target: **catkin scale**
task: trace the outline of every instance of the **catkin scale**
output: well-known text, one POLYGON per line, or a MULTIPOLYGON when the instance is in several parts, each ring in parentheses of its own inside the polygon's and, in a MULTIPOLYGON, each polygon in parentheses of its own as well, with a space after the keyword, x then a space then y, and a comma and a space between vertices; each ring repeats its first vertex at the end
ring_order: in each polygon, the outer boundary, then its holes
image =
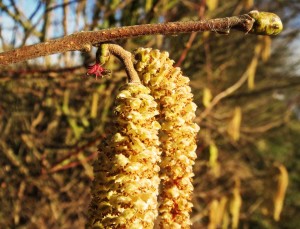
POLYGON ((94 172, 95 176, 92 188, 92 199, 88 213, 88 221, 87 228, 153 228, 155 220, 157 216, 157 202, 158 188, 160 180, 158 174, 160 169, 158 165, 160 158, 158 132, 160 125, 156 120, 155 116, 158 115, 157 105, 152 96, 149 95, 149 89, 138 83, 130 83, 122 87, 116 99, 115 108, 114 129, 112 134, 101 146, 99 152, 99 156, 94 165, 94 172))
POLYGON ((135 67, 143 84, 149 88, 159 107, 160 111, 159 121, 161 125, 160 139, 162 152, 162 160, 160 164, 161 191, 160 195, 159 218, 161 228, 189 228, 191 224, 189 215, 192 208, 191 197, 193 189, 192 180, 193 175, 192 167, 196 158, 196 143, 195 139, 199 128, 193 121, 195 117, 196 104, 192 102, 193 96, 191 89, 188 85, 190 79, 183 76, 181 70, 173 66, 174 62, 170 60, 167 52, 162 52, 148 48, 140 48, 135 51, 135 67))

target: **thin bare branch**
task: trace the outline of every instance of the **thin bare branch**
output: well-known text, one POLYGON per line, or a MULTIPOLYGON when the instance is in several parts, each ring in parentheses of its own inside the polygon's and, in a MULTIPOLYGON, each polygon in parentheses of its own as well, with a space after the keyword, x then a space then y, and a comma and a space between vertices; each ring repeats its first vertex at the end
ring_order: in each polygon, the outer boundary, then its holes
MULTIPOLYGON (((38 57, 43 56, 70 51, 89 51, 92 45, 97 47, 101 42, 114 41, 112 40, 125 39, 148 35, 160 34, 165 35, 172 34, 196 32, 207 31, 211 31, 228 34, 232 28, 234 29, 242 31, 246 33, 250 32, 262 34, 264 29, 266 35, 270 34, 268 29, 275 27, 270 19, 262 21, 264 22, 268 21, 270 23, 268 24, 253 23, 260 20, 259 15, 262 14, 264 15, 269 13, 255 11, 255 15, 252 11, 248 14, 237 16, 215 19, 183 22, 173 22, 158 24, 148 24, 122 27, 118 28, 113 28, 97 31, 81 32, 60 38, 37 44, 23 47, 6 52, 0 53, 0 65, 4 65, 19 62, 38 57)), ((277 26, 279 18, 275 14, 277 26)), ((274 14, 270 13, 272 19, 274 18, 274 14)))
POLYGON ((44 18, 43 22, 44 22, 42 29, 42 36, 40 37, 40 41, 45 42, 43 41, 47 40, 47 36, 48 26, 50 25, 50 21, 49 18, 51 18, 51 13, 46 13, 46 11, 52 3, 52 0, 47 0, 46 3, 45 7, 46 9, 44 13, 43 20, 44 18))
MULTIPOLYGON (((180 58, 179 59, 175 65, 179 67, 185 59, 188 53, 188 52, 192 46, 194 40, 195 40, 197 33, 193 32, 190 36, 188 42, 186 43, 185 48, 181 54, 180 58)), ((200 4, 199 3, 198 17, 201 19, 205 18, 204 17, 206 2, 205 0, 202 0, 200 4)))
POLYGON ((201 122, 211 111, 220 101, 234 92, 238 89, 245 83, 248 78, 248 74, 249 68, 247 68, 247 69, 243 74, 241 78, 234 84, 230 87, 220 93, 216 96, 214 98, 209 105, 200 115, 197 119, 197 121, 201 122))
MULTIPOLYGON (((0 3, 0 8, 5 12, 17 22, 22 26, 25 31, 29 30, 32 26, 31 22, 22 14, 20 12, 17 8, 13 1, 11 1, 16 12, 15 13, 11 12, 5 4, 1 0, 0 3)), ((41 35, 41 33, 35 30, 32 31, 32 32, 35 36, 40 37, 41 35)))

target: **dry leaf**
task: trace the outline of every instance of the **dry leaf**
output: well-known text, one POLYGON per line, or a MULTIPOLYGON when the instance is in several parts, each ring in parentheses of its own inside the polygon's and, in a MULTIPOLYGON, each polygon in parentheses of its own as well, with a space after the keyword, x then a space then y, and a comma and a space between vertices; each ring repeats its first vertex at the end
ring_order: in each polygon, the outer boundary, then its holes
POLYGON ((255 85, 255 77, 258 61, 258 59, 261 53, 262 47, 261 41, 260 43, 259 43, 255 46, 254 55, 253 59, 251 61, 250 65, 249 65, 247 70, 248 76, 248 87, 250 90, 254 89, 255 85))
POLYGON ((282 211, 284 200, 286 192, 288 185, 288 179, 289 179, 287 170, 286 170, 285 166, 281 165, 277 166, 277 167, 279 171, 277 187, 278 187, 277 190, 274 200, 274 210, 273 217, 275 221, 279 221, 280 219, 280 215, 282 211))
POLYGON ((216 229, 218 225, 217 224, 217 218, 216 216, 218 211, 219 205, 219 201, 215 199, 209 204, 209 222, 208 229, 216 229))
POLYGON ((254 3, 254 1, 252 0, 244 0, 243 4, 245 9, 249 9, 253 7, 254 3))
POLYGON ((230 200, 230 212, 231 216, 232 226, 233 229, 237 229, 238 228, 239 220, 240 210, 242 203, 242 199, 240 193, 240 181, 241 180, 237 179, 235 181, 235 186, 233 190, 231 199, 230 200))
POLYGON ((225 211, 227 204, 228 200, 227 197, 223 196, 219 202, 217 199, 214 199, 209 205, 209 222, 208 229, 213 229, 220 228, 221 223, 224 217, 225 211))
POLYGON ((92 118, 96 118, 97 116, 98 104, 99 98, 99 94, 96 92, 94 92, 92 96, 92 102, 90 116, 92 118))
POLYGON ((242 114, 241 109, 240 107, 236 107, 234 111, 234 113, 233 117, 228 126, 227 131, 230 136, 234 141, 238 141, 240 137, 240 127, 242 118, 242 114))
POLYGON ((218 160, 218 150, 217 146, 213 143, 210 143, 210 149, 209 164, 212 169, 215 176, 219 176, 220 172, 220 168, 219 164, 217 160, 218 160))
POLYGON ((217 213, 217 225, 220 226, 223 221, 224 223, 224 218, 225 214, 228 201, 228 198, 225 196, 224 196, 220 199, 219 203, 219 207, 217 213))
POLYGON ((209 88, 204 88, 203 95, 203 101, 202 101, 204 106, 207 107, 209 106, 210 102, 211 102, 212 96, 211 92, 209 88))
POLYGON ((209 11, 211 11, 215 10, 218 5, 218 0, 207 0, 206 3, 209 11))
POLYGON ((261 57, 263 61, 264 62, 268 61, 269 58, 271 54, 271 49, 272 41, 270 37, 268 36, 263 36, 262 39, 262 46, 261 57))

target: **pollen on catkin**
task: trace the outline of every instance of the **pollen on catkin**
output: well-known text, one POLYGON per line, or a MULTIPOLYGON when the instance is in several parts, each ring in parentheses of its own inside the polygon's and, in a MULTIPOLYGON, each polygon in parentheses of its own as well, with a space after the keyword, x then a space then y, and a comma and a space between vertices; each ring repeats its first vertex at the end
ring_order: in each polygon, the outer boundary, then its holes
POLYGON ((158 212, 157 196, 160 180, 158 175, 159 170, 160 155, 158 133, 160 126, 155 117, 158 113, 157 104, 154 99, 150 94, 150 90, 141 84, 137 83, 128 83, 120 89, 116 99, 114 111, 115 115, 114 120, 114 129, 111 135, 101 146, 99 150, 99 156, 94 165, 94 179, 92 189, 92 198, 88 214, 88 221, 87 228, 122 228, 135 229, 153 228, 158 212))
POLYGON ((140 48, 135 51, 135 67, 143 84, 149 88, 160 109, 159 121, 161 125, 160 139, 162 152, 161 165, 160 163, 161 192, 159 195, 159 222, 161 228, 190 228, 191 223, 190 218, 190 213, 192 209, 192 205, 191 201, 193 188, 192 181, 192 177, 194 176, 192 167, 196 158, 196 136, 199 130, 199 126, 194 121, 196 108, 196 104, 192 102, 193 98, 189 84, 189 78, 183 76, 180 68, 173 67, 174 61, 170 59, 168 52, 163 52, 148 48, 140 48))

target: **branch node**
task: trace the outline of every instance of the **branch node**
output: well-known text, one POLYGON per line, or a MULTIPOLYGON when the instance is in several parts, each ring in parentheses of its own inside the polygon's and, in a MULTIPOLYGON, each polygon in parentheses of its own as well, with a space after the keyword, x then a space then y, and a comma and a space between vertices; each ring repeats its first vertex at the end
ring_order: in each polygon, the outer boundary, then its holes
POLYGON ((90 52, 92 48, 92 45, 90 44, 84 44, 81 50, 83 52, 90 52))

